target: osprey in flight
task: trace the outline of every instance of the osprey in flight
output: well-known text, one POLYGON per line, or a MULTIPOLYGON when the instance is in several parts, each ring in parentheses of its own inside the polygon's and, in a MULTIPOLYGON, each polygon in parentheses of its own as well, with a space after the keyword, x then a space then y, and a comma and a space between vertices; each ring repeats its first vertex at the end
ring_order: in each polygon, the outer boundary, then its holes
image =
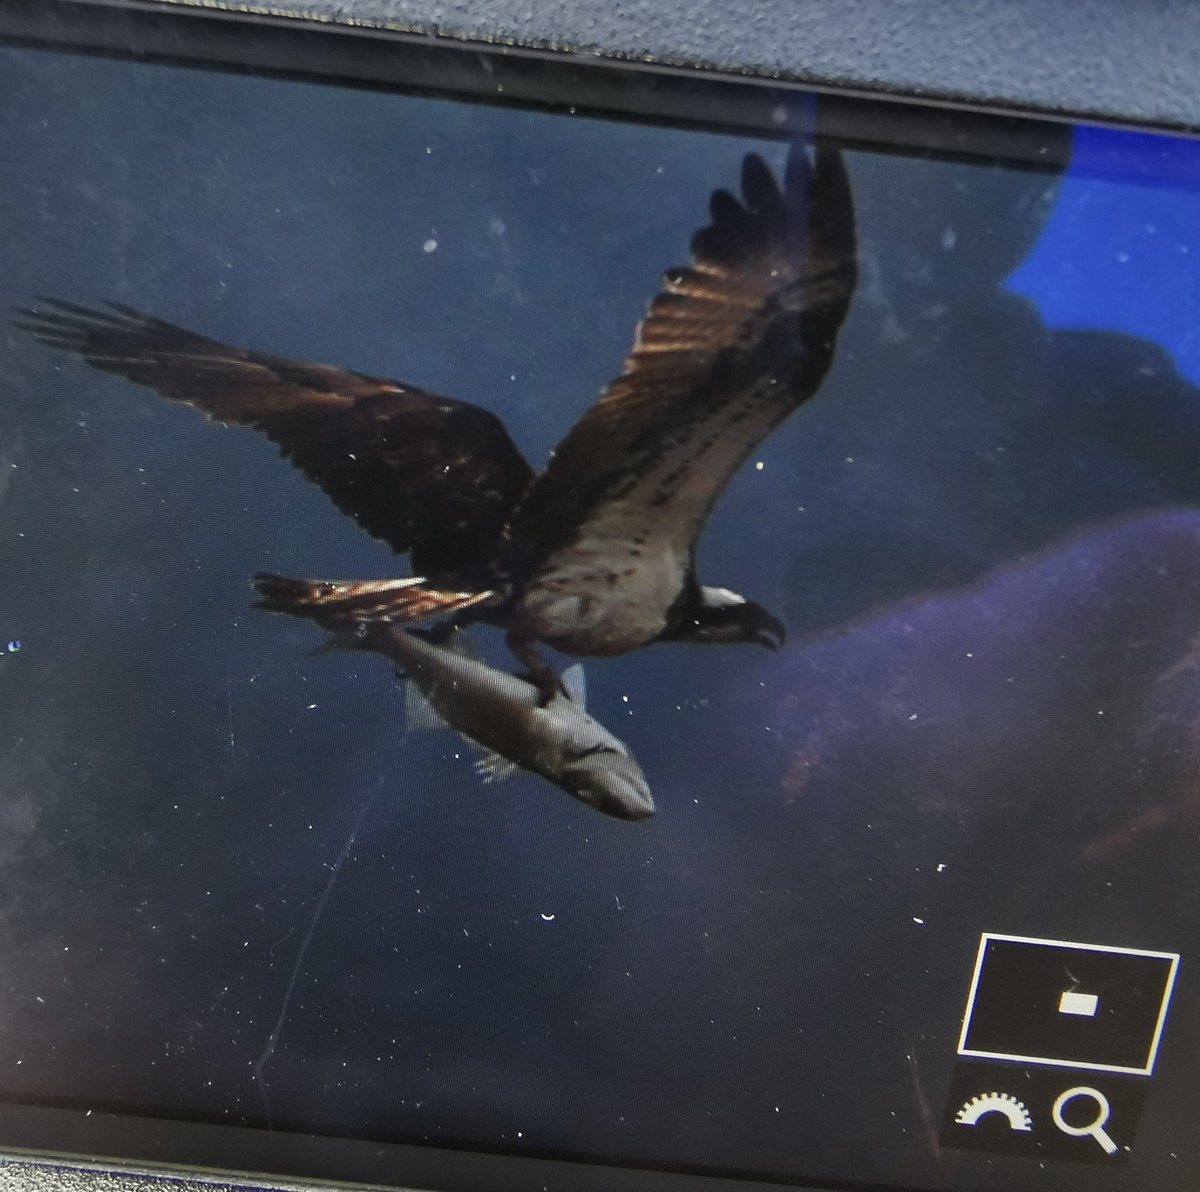
POLYGON ((760 156, 744 158, 741 198, 719 189, 711 197, 711 222, 693 236, 693 265, 670 269, 639 328, 623 370, 568 433, 539 474, 525 461, 497 416, 483 409, 385 378, 229 346, 122 305, 96 310, 50 299, 42 310, 21 310, 19 324, 47 344, 226 422, 251 426, 267 435, 301 471, 368 532, 410 558, 417 579, 338 581, 259 575, 254 580, 267 609, 309 617, 327 628, 412 621, 439 614, 502 625, 511 649, 550 700, 558 677, 536 649, 539 642, 576 655, 617 655, 660 640, 781 644, 784 626, 764 609, 725 588, 701 586, 695 574, 694 547, 713 505, 738 465, 776 425, 816 392, 829 367, 857 277, 852 195, 839 151, 793 147, 781 186, 760 156))

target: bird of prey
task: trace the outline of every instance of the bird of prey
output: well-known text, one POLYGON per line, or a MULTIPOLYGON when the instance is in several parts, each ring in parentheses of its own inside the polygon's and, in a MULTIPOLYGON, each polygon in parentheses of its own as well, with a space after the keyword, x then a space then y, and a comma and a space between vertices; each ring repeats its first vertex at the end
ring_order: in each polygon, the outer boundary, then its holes
POLYGON ((619 655, 655 641, 783 643, 783 625, 765 609, 726 588, 700 585, 693 562, 696 543, 716 499, 745 457, 776 425, 816 392, 828 370, 856 282, 855 225, 850 187, 838 149, 792 147, 781 184, 759 155, 744 158, 740 198, 722 188, 710 196, 711 221, 692 237, 693 264, 667 270, 619 375, 568 432, 540 474, 531 469, 494 413, 390 379, 226 345, 121 304, 97 310, 50 298, 19 312, 19 324, 46 344, 202 411, 217 421, 257 428, 361 527, 410 559, 415 578, 351 581, 256 576, 263 607, 310 618, 329 629, 448 616, 456 624, 482 620, 505 628, 509 647, 550 702, 558 677, 538 649, 539 642, 574 655, 619 655))

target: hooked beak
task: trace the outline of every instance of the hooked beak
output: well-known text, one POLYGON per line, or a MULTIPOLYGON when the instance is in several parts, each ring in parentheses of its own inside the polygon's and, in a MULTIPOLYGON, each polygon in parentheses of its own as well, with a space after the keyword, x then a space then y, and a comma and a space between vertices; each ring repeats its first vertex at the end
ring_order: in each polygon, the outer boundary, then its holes
POLYGON ((751 638, 754 643, 762 645, 774 651, 780 650, 786 641, 786 628, 780 620, 769 614, 764 613, 761 621, 755 628, 751 638))

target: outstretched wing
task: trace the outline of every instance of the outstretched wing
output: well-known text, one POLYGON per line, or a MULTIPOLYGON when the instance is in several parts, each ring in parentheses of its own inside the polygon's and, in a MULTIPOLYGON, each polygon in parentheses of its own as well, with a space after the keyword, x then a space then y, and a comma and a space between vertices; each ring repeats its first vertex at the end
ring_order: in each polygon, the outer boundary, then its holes
POLYGON ((413 569, 440 582, 481 583, 504 524, 534 476, 498 418, 483 409, 388 380, 323 365, 231 347, 119 304, 98 311, 59 300, 41 298, 42 310, 19 310, 17 323, 45 344, 77 354, 93 366, 156 390, 163 397, 193 406, 219 421, 250 426, 265 433, 300 470, 365 529, 400 552, 411 552, 413 569))
POLYGON ((541 557, 584 540, 636 541, 647 555, 658 547, 686 560, 718 495, 754 445, 817 390, 832 361, 836 339, 856 284, 855 226, 851 192, 842 157, 835 148, 817 147, 812 164, 804 147, 796 146, 789 157, 782 188, 762 158, 750 154, 743 163, 741 200, 723 189, 712 194, 710 223, 693 237, 694 265, 670 270, 637 333, 623 372, 570 431, 524 501, 512 528, 515 544, 541 557))

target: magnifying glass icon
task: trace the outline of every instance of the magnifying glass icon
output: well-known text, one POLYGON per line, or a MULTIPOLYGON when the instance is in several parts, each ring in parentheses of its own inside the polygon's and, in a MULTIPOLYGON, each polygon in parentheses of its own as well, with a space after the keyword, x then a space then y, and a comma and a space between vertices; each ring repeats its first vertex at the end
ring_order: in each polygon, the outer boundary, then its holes
POLYGON ((1098 1090, 1087 1086, 1075 1086, 1064 1091, 1053 1104, 1052 1115, 1055 1125, 1065 1134, 1075 1137, 1092 1136, 1110 1156, 1120 1149, 1104 1129, 1111 1115, 1111 1106, 1106 1096, 1098 1090), (1078 1098, 1088 1098, 1094 1103, 1096 1112, 1093 1120, 1085 1125, 1071 1125, 1063 1118, 1063 1111, 1068 1104, 1078 1098))

